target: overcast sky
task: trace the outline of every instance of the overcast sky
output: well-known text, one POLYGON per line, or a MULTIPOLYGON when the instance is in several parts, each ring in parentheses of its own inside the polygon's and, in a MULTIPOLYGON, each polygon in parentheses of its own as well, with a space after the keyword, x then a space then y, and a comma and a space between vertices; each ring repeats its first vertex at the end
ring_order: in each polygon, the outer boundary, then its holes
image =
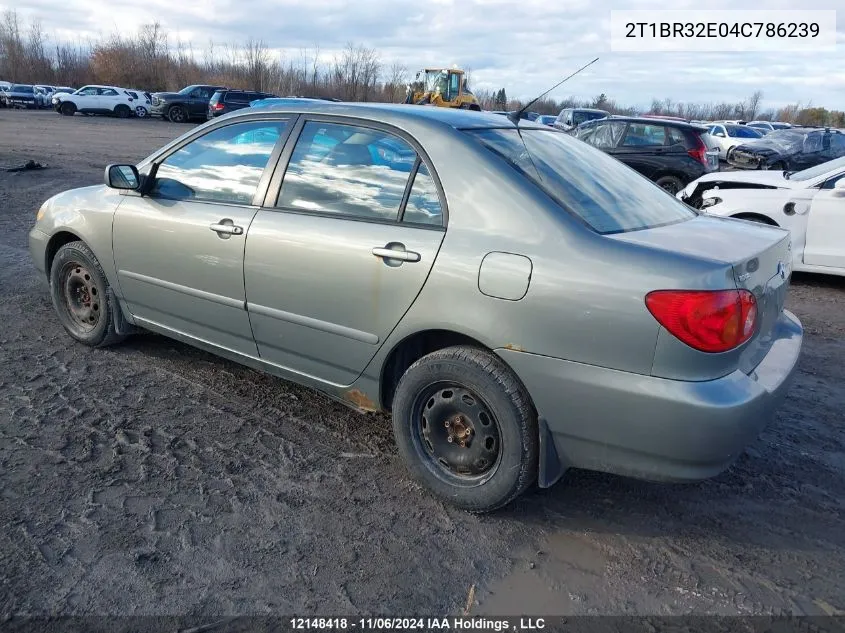
MULTIPOLYGON (((568 73, 599 55, 600 61, 556 91, 551 96, 589 98, 603 92, 621 104, 648 107, 653 96, 678 101, 736 101, 762 89, 764 109, 798 101, 845 110, 845 4, 840 0, 773 0, 763 3, 746 0, 709 0, 707 9, 839 9, 836 53, 611 53, 609 38, 610 9, 656 9, 670 5, 665 1, 633 0, 542 0, 177 0, 25 0, 0 0, 0 8, 16 8, 24 20, 38 19, 51 38, 78 42, 117 31, 134 32, 140 25, 159 20, 175 39, 191 41, 195 50, 207 47, 208 42, 241 42, 250 37, 261 39, 270 47, 290 57, 319 45, 322 56, 329 58, 349 40, 378 49, 385 66, 396 60, 415 70, 426 65, 456 65, 472 68, 472 85, 477 88, 506 88, 509 97, 533 97, 556 83, 568 73)), ((671 5, 675 9, 703 8, 700 0, 676 0, 671 5)))

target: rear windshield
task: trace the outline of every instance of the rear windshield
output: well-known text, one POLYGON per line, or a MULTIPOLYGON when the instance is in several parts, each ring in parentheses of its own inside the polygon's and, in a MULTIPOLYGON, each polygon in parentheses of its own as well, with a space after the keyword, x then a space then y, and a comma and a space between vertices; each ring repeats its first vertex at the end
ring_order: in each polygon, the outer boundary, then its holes
POLYGON ((611 234, 655 227, 687 220, 696 216, 696 212, 650 181, 605 153, 565 134, 553 130, 525 129, 487 129, 465 131, 541 188, 565 210, 577 216, 600 234, 611 234))
POLYGON ((755 129, 741 125, 725 125, 727 131, 730 137, 745 138, 760 138, 763 134, 755 129))
POLYGON ((577 111, 577 110, 573 112, 573 124, 578 125, 587 121, 605 118, 607 117, 607 113, 601 112, 577 111))

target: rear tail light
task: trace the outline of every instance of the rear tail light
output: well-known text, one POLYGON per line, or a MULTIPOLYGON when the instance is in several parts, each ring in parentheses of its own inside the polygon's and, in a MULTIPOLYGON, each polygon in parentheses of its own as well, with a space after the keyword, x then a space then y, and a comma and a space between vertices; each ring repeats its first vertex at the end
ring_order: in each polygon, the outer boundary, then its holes
POLYGON ((705 166, 709 165, 708 164, 707 157, 707 147, 703 142, 700 137, 696 136, 697 147, 688 150, 688 155, 705 166))
POLYGON ((224 109, 225 105, 221 103, 218 103, 211 105, 211 109, 215 111, 220 111, 224 109))
POLYGON ((661 290, 650 292, 645 299, 646 306, 657 321, 679 340, 699 351, 714 353, 729 351, 744 343, 752 337, 756 328, 757 306, 755 296, 746 289, 714 291, 661 290))

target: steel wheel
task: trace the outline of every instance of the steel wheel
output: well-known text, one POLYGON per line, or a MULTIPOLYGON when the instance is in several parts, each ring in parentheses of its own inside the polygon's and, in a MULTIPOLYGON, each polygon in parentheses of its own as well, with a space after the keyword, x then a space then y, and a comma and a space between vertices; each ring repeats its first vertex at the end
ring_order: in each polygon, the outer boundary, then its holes
POLYGON ((413 440, 420 457, 435 476, 452 485, 465 486, 475 486, 481 484, 494 474, 500 460, 501 434, 498 422, 482 399, 470 389, 453 383, 434 383, 420 393, 413 404, 413 440))
POLYGON ((63 266, 60 276, 62 299, 73 324, 82 333, 87 333, 96 328, 101 316, 101 299, 90 271, 84 265, 77 262, 69 261, 63 266))

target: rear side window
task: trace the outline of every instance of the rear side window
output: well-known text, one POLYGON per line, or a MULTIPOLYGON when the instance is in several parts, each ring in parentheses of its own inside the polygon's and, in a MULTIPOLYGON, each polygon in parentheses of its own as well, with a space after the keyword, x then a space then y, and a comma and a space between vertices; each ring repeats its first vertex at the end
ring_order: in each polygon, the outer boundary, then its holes
POLYGON ((439 226, 443 225, 442 209, 437 189, 434 181, 424 163, 420 163, 419 167, 415 175, 414 180, 402 219, 405 222, 439 226))
POLYGON ((135 99, 138 99, 138 95, 136 92, 126 90, 128 91, 125 91, 129 96, 135 99))
POLYGON ((638 123, 630 123, 622 145, 626 147, 638 147, 661 146, 665 145, 666 139, 666 128, 662 126, 658 125, 638 123))
POLYGON ((396 136, 379 130, 342 124, 311 122, 306 123, 295 146, 285 174, 276 207, 373 220, 397 220, 409 177, 417 158, 416 153, 408 143, 396 136))
POLYGON ((490 129, 486 130, 469 130, 465 132, 501 158, 550 196, 562 209, 578 217, 598 233, 609 234, 656 227, 691 219, 697 215, 692 209, 647 179, 609 155, 563 133, 542 130, 490 129))
POLYGON ((677 144, 686 145, 686 139, 684 134, 681 130, 671 127, 666 128, 668 135, 668 144, 673 145, 677 144))
POLYGON ((250 205, 257 190, 258 184, 276 143, 284 130, 286 121, 255 121, 235 124, 217 128, 192 141, 170 155, 158 166, 152 195, 171 199, 230 203, 250 205))

